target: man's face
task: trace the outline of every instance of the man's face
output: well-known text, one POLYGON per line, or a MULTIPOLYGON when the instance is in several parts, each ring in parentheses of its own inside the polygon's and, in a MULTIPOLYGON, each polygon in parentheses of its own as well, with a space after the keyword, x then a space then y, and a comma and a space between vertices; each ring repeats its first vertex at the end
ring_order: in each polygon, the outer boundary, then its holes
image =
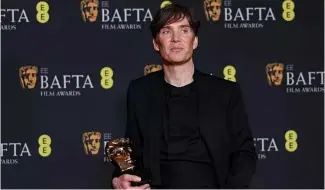
POLYGON ((273 66, 269 73, 269 74, 271 78, 271 83, 275 85, 281 85, 281 84, 283 77, 283 67, 279 66, 281 65, 276 65, 274 66, 273 66))
POLYGON ((86 142, 87 144, 88 149, 91 153, 92 154, 97 154, 99 150, 100 146, 100 139, 98 135, 93 134, 89 136, 86 142))
POLYGON ((86 19, 90 21, 91 22, 95 22, 98 14, 98 4, 94 2, 90 2, 87 5, 86 9, 85 7, 85 13, 86 19))
POLYGON ((208 14, 209 18, 210 18, 214 21, 215 21, 219 20, 221 13, 221 1, 213 0, 211 1, 206 1, 206 10, 208 14))
POLYGON ((34 88, 37 80, 37 75, 36 77, 37 72, 35 70, 31 69, 26 69, 28 70, 24 70, 26 71, 24 72, 22 77, 23 77, 24 84, 29 88, 27 89, 31 89, 34 88))
POLYGON ((163 59, 172 64, 182 64, 187 62, 192 59, 193 51, 198 45, 198 40, 190 26, 186 16, 178 21, 171 24, 168 24, 161 29, 153 41, 155 51, 159 51, 163 59))

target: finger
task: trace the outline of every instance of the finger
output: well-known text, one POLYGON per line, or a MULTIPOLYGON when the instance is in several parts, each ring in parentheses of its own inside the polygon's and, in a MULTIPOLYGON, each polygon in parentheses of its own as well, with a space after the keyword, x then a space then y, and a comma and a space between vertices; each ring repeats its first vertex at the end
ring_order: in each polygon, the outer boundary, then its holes
POLYGON ((123 187, 127 189, 147 189, 147 188, 151 186, 149 184, 145 184, 140 186, 132 186, 129 184, 125 184, 123 187))
POLYGON ((143 189, 138 186, 132 186, 129 184, 126 183, 121 186, 123 190, 124 189, 143 189))
POLYGON ((119 188, 119 185, 120 179, 115 177, 114 179, 113 177, 112 184, 114 188, 119 188))
POLYGON ((140 186, 133 186, 132 187, 131 182, 127 181, 123 181, 121 184, 121 187, 124 189, 145 189, 149 187, 151 186, 149 184, 145 184, 140 186))
POLYGON ((146 189, 150 187, 150 185, 149 184, 145 184, 137 187, 140 189, 146 189))
POLYGON ((121 189, 132 189, 132 185, 131 187, 130 182, 127 182, 125 181, 121 183, 121 189))
POLYGON ((128 181, 134 181, 138 182, 142 180, 141 179, 139 176, 127 174, 124 174, 123 176, 123 180, 126 181, 130 182, 128 181))

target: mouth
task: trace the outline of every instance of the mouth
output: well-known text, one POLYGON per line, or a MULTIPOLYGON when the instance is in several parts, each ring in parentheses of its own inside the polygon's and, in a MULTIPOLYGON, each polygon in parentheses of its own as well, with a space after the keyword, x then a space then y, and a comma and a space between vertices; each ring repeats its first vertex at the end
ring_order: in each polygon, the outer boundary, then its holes
POLYGON ((180 52, 184 49, 182 48, 171 48, 171 51, 174 52, 180 52))

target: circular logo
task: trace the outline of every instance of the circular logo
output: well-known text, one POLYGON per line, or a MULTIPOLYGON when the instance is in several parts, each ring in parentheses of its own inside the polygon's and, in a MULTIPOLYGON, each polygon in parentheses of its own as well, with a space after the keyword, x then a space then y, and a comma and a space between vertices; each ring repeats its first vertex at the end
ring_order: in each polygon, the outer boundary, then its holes
POLYGON ((113 76, 113 70, 109 67, 104 67, 103 69, 102 67, 100 74, 102 79, 101 80, 101 86, 105 89, 109 89, 113 87, 114 82, 112 78, 113 76))
POLYGON ((48 13, 49 9, 49 4, 46 2, 42 1, 38 3, 37 2, 36 8, 37 12, 38 12, 36 16, 37 21, 41 23, 45 23, 48 22, 50 17, 48 13))
POLYGON ((50 155, 51 153, 51 149, 50 144, 51 146, 51 140, 50 136, 49 136, 45 134, 39 137, 38 142, 40 146, 39 147, 39 154, 44 157, 46 157, 50 155))
POLYGON ((224 79, 229 80, 235 82, 236 82, 236 79, 235 74, 236 76, 236 71, 235 67, 231 66, 233 65, 229 65, 225 67, 223 71, 224 77, 224 79))
POLYGON ((296 151, 296 150, 298 147, 297 141, 298 137, 297 133, 293 130, 288 130, 285 134, 285 141, 286 139, 285 147, 288 152, 292 152, 296 151))
POLYGON ((294 2, 290 0, 285 0, 282 4, 283 11, 282 15, 283 19, 287 21, 291 21, 295 18, 295 14, 294 10, 295 6, 294 2))

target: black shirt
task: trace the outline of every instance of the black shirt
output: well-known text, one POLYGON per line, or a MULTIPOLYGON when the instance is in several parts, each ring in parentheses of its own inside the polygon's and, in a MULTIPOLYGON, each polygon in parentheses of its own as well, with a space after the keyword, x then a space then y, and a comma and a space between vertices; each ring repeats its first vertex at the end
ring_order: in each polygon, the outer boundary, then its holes
POLYGON ((176 87, 165 82, 164 87, 165 87, 166 107, 165 106, 161 142, 161 173, 163 188, 217 188, 214 185, 215 179, 213 165, 207 149, 199 133, 198 121, 198 99, 195 87, 196 83, 195 81, 183 87, 176 87))

